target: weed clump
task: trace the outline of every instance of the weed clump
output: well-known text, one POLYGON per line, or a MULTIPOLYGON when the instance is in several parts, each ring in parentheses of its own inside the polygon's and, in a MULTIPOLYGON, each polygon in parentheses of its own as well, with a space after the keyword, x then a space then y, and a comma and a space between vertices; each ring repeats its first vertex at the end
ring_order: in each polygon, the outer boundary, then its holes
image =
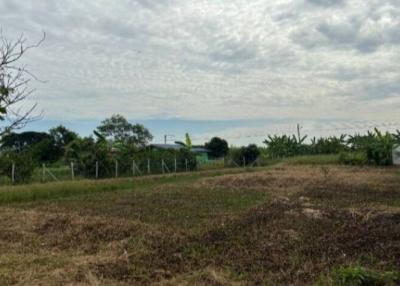
POLYGON ((381 273, 365 269, 366 268, 355 266, 357 267, 342 267, 337 269, 333 271, 332 278, 332 286, 384 286, 399 285, 400 281, 400 272, 385 272, 381 273))

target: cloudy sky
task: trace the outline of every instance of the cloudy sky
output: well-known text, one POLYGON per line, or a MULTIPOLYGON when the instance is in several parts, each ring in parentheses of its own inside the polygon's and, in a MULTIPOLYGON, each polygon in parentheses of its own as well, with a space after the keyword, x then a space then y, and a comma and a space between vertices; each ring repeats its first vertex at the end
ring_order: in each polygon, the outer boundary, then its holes
POLYGON ((174 134, 179 137, 188 130, 199 142, 214 134, 229 137, 233 143, 261 142, 267 133, 290 132, 299 121, 308 133, 318 134, 358 131, 377 125, 383 128, 395 128, 400 120, 400 0, 208 0, 117 0, 63 0, 0 0, 0 25, 8 38, 24 33, 32 43, 39 40, 43 30, 47 35, 46 41, 37 49, 26 55, 25 62, 33 73, 47 83, 34 82, 37 92, 30 102, 37 102, 44 115, 42 120, 30 126, 31 129, 45 129, 55 123, 62 123, 88 134, 100 120, 115 113, 122 114, 131 120, 148 124, 159 142, 164 134, 174 134))

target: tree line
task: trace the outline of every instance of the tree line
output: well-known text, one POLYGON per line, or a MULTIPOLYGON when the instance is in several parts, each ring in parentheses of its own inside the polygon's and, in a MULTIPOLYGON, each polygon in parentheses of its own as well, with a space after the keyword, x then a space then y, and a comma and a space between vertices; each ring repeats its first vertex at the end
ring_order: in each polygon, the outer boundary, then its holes
MULTIPOLYGON (((48 132, 36 132, 30 131, 19 133, 9 133, 1 137, 0 144, 0 176, 10 176, 14 164, 18 166, 19 181, 29 181, 35 169, 40 167, 44 163, 54 166, 64 166, 73 162, 76 169, 85 177, 112 177, 115 173, 116 161, 120 170, 132 170, 132 164, 136 165, 138 171, 145 172, 150 169, 154 172, 159 173, 164 172, 164 168, 177 168, 181 170, 195 170, 199 162, 191 149, 198 146, 193 146, 189 134, 186 134, 185 142, 175 142, 183 148, 171 150, 152 148, 150 143, 154 137, 147 128, 140 124, 132 124, 125 118, 118 114, 106 119, 93 131, 93 136, 83 137, 61 125, 50 129, 48 132), (160 165, 161 161, 165 166, 160 165)), ((400 144, 400 130, 395 133, 383 132, 377 129, 364 134, 334 136, 308 139, 308 136, 292 135, 269 135, 264 141, 265 147, 260 147, 254 144, 241 147, 231 147, 225 139, 215 137, 202 145, 207 151, 210 159, 226 159, 227 166, 230 162, 237 166, 246 166, 253 165, 261 157, 268 160, 273 160, 304 155, 319 155, 338 154, 340 162, 345 164, 358 165, 372 164, 377 165, 391 165, 393 161, 392 155, 394 147, 400 144)))
POLYGON ((367 134, 363 134, 332 136, 324 138, 312 138, 306 144, 307 136, 302 137, 294 135, 270 136, 263 142, 267 145, 268 154, 272 158, 281 158, 304 155, 340 154, 340 161, 345 164, 358 165, 373 164, 383 166, 391 165, 393 162, 393 149, 400 144, 400 132, 398 129, 395 133, 383 132, 375 128, 373 131, 368 131, 367 134))
MULTIPOLYGON (((186 135, 186 142, 176 142, 183 147, 177 150, 152 149, 149 143, 153 140, 153 136, 147 128, 140 124, 133 124, 121 115, 116 114, 106 119, 93 131, 93 135, 84 137, 80 136, 75 132, 61 125, 50 129, 48 132, 38 132, 30 131, 18 133, 11 132, 1 137, 0 144, 0 176, 10 176, 13 165, 18 165, 19 181, 26 181, 30 179, 35 168, 41 167, 43 163, 54 166, 64 166, 73 162, 76 169, 84 176, 90 177, 95 174, 99 177, 112 177, 115 172, 115 162, 119 162, 119 170, 131 170, 134 161, 141 170, 150 169, 154 172, 160 172, 160 162, 164 161, 166 167, 175 165, 186 170, 195 170, 197 162, 195 155, 191 150, 192 146, 189 134, 186 135)), ((215 158, 226 156, 229 150, 228 144, 224 139, 214 138, 204 145, 208 148, 210 157, 215 158)))

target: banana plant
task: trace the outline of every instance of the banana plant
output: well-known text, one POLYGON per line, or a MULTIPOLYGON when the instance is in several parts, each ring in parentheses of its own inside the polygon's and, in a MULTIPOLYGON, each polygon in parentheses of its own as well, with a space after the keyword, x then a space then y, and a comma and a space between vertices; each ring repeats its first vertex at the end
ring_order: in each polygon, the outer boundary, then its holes
POLYGON ((285 135, 279 136, 275 135, 273 136, 269 135, 267 139, 263 143, 267 145, 268 151, 271 157, 277 158, 288 157, 298 155, 300 155, 302 147, 307 136, 299 137, 299 138, 294 135, 290 136, 285 135))
POLYGON ((190 136, 189 133, 186 133, 185 136, 185 143, 186 147, 190 150, 192 147, 192 141, 190 136))
POLYGON ((400 130, 396 130, 396 133, 392 134, 397 144, 400 144, 400 130))
POLYGON ((368 159, 377 165, 390 165, 393 163, 392 154, 395 143, 395 138, 389 132, 383 133, 376 128, 374 130, 373 139, 367 147, 366 150, 368 159))

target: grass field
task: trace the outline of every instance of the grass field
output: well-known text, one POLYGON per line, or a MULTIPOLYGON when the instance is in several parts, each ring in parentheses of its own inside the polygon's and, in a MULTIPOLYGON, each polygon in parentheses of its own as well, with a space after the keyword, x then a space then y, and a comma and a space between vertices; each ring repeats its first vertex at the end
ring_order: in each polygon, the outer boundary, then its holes
POLYGON ((307 165, 307 159, 263 168, 212 171, 174 176, 155 176, 143 178, 96 181, 63 182, 0 188, 0 285, 268 285, 347 285, 352 278, 379 284, 350 284, 355 285, 400 285, 400 170, 395 168, 354 168, 331 165, 327 159, 324 165, 307 165))

